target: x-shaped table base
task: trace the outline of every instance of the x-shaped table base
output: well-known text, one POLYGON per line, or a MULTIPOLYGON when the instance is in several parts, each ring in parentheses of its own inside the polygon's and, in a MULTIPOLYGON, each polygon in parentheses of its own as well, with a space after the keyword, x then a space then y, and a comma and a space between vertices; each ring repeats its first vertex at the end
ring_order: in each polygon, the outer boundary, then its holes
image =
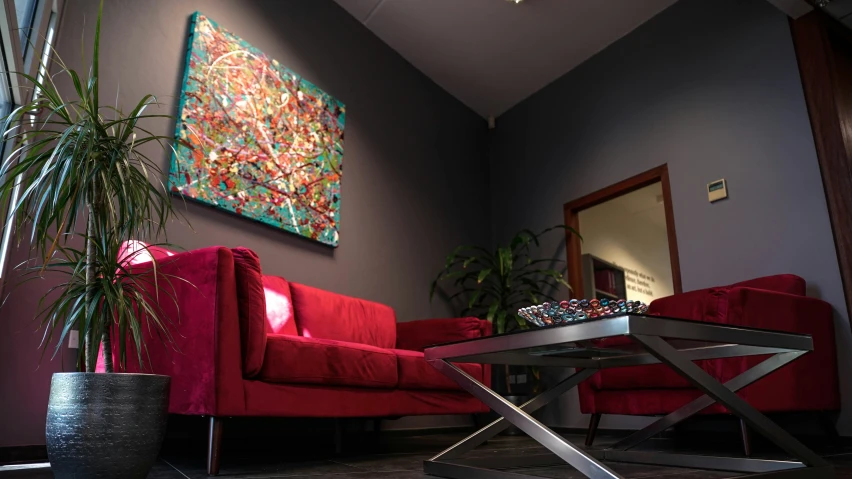
POLYGON ((821 479, 834 477, 833 467, 737 395, 736 391, 760 379, 804 354, 799 351, 777 353, 723 385, 660 337, 651 335, 631 334, 632 338, 659 362, 668 365, 705 394, 607 449, 582 450, 529 415, 554 400, 597 372, 593 367, 583 369, 519 407, 514 405, 445 359, 429 359, 432 365, 499 414, 500 418, 424 463, 424 471, 428 474, 451 479, 534 479, 534 476, 492 469, 528 467, 567 463, 591 479, 623 479, 601 460, 752 473, 749 477, 788 479, 821 479), (630 451, 634 446, 696 414, 715 403, 721 404, 752 428, 798 460, 787 461, 630 451), (463 455, 506 429, 511 424, 515 425, 554 454, 528 456, 512 458, 462 459, 463 455))

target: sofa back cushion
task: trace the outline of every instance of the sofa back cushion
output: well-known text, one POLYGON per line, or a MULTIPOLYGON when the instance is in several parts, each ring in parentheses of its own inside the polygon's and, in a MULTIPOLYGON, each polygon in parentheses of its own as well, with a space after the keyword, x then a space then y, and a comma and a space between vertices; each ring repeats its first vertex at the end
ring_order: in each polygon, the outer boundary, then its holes
POLYGON ((396 343, 396 319, 394 310, 386 305, 346 296, 291 282, 290 287, 296 324, 300 335, 307 337, 353 342, 384 348, 394 348, 396 343))
POLYGON ((266 320, 265 322, 267 334, 277 334, 297 336, 298 332, 294 317, 293 306, 289 282, 284 278, 275 276, 263 275, 263 285, 266 301, 266 320))
POLYGON ((239 313, 240 335, 243 364, 243 372, 246 377, 252 377, 258 374, 263 364, 263 358, 266 347, 266 302, 259 258, 255 252, 247 248, 239 247, 231 250, 234 257, 234 270, 237 292, 237 304, 239 313))
POLYGON ((426 348, 433 345, 476 338, 483 336, 483 323, 490 324, 475 317, 464 317, 466 318, 430 319, 397 323, 397 342, 396 349, 422 352, 426 348))
POLYGON ((790 274, 782 274, 757 278, 729 285, 687 292, 666 297, 655 300, 649 305, 649 313, 677 318, 716 322, 724 322, 727 315, 727 292, 734 288, 747 288, 764 290, 804 296, 806 283, 801 277, 790 274))
POLYGON ((649 305, 648 313, 663 316, 681 319, 687 319, 699 321, 722 322, 727 308, 720 307, 720 301, 724 296, 723 291, 716 291, 712 288, 683 293, 657 299, 649 305))
POLYGON ((801 296, 806 296, 806 283, 804 279, 796 275, 790 274, 775 275, 762 277, 733 284, 725 288, 730 289, 739 287, 766 290, 801 296))

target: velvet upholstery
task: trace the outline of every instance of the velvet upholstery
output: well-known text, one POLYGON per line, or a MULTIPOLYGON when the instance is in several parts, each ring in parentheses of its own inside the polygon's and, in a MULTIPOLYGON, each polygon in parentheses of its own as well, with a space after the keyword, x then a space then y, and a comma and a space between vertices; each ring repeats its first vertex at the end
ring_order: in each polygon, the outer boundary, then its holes
MULTIPOLYGON (((832 307, 824 301, 804 296, 805 282, 794 274, 760 278, 732 285, 680 294, 656 300, 649 307, 649 312, 667 316, 747 327, 771 329, 812 335, 815 350, 741 390, 737 393, 759 410, 765 412, 802 411, 837 411, 840 407, 832 307)), ((581 411, 587 413, 642 415, 668 414, 700 395, 696 389, 664 373, 662 365, 609 369, 598 373, 579 387, 581 411)), ((696 362, 720 382, 726 382, 769 357, 764 355, 703 361, 696 362)), ((701 412, 705 414, 727 412, 722 406, 714 405, 701 412)))
POLYGON ((231 249, 234 256, 241 343, 243 360, 243 370, 246 377, 253 377, 259 373, 263 364, 264 352, 266 348, 266 302, 260 262, 256 253, 250 249, 239 247, 231 249))
POLYGON ((438 344, 475 338, 482 336, 481 325, 482 320, 472 317, 464 318, 438 319, 430 319, 408 322, 396 323, 397 339, 396 347, 403 350, 422 351, 427 347, 438 344))
POLYGON ((747 288, 763 290, 802 296, 806 296, 806 283, 804 279, 796 275, 788 274, 771 275, 744 281, 731 285, 726 289, 741 288, 747 288))
MULTIPOLYGON (((425 362, 406 360, 406 388, 399 384, 399 357, 421 359, 422 352, 392 350, 397 346, 395 314, 391 307, 292 283, 281 277, 263 276, 256 255, 248 249, 212 247, 183 253, 154 249, 150 257, 134 256, 133 271, 153 270, 151 261, 157 261, 158 270, 187 281, 160 281, 159 288, 172 288, 177 304, 164 299, 160 306, 171 323, 174 345, 163 345, 143 323, 148 349, 144 371, 172 376, 169 412, 178 414, 220 416, 357 417, 379 417, 430 414, 461 414, 485 412, 489 409, 478 400, 423 369, 425 362), (257 337, 258 309, 264 312, 263 339, 257 337), (257 282, 259 274, 264 298, 258 298, 257 282), (261 356, 255 349, 266 341, 261 356)), ((439 323, 442 334, 431 333, 429 341, 437 343, 490 334, 490 323, 469 318, 406 323, 424 333, 439 323)), ((463 365, 465 369, 490 385, 490 366, 463 365)), ((131 350, 126 367, 116 369, 131 372, 142 371, 131 350)), ((113 358, 117 361, 117 341, 113 341, 113 358)))
POLYGON ((396 317, 392 308, 382 304, 346 296, 291 282, 290 286, 298 331, 301 336, 355 342, 383 348, 393 348, 396 343, 396 317))
POLYGON ((247 410, 254 416, 300 417, 394 417, 420 415, 466 414, 488 412, 488 407, 465 391, 387 389, 295 384, 278 384, 255 380, 245 380, 245 397, 247 410))
POLYGON ((275 334, 298 335, 293 308, 292 298, 289 285, 285 278, 274 276, 264 275, 262 279, 265 297, 266 311, 266 334, 275 334))
MULTIPOLYGON (((233 254, 229 248, 211 247, 174 255, 158 261, 158 270, 167 275, 174 275, 186 281, 168 281, 160 278, 157 285, 178 299, 177 305, 163 294, 160 305, 164 316, 170 320, 174 345, 166 345, 157 337, 154 328, 149 328, 143 323, 142 331, 146 338, 148 353, 144 355, 144 371, 172 376, 169 412, 196 415, 246 415, 237 300, 233 254)), ((134 354, 129 353, 126 368, 118 366, 118 341, 113 341, 113 356, 117 371, 143 372, 134 354)), ((153 268, 150 262, 134 265, 134 272, 153 268)))
POLYGON ((397 358, 393 351, 363 344, 315 338, 285 335, 269 335, 267 342, 267 348, 263 367, 257 377, 261 380, 274 383, 317 384, 364 387, 373 388, 395 388, 398 382, 397 358))
MULTIPOLYGON (((460 386, 426 362, 423 352, 417 351, 395 349, 391 351, 397 356, 399 381, 397 386, 401 389, 416 390, 420 389, 447 390, 461 390, 460 386)), ((482 378, 482 365, 474 363, 458 363, 457 366, 465 372, 481 382, 482 378)))

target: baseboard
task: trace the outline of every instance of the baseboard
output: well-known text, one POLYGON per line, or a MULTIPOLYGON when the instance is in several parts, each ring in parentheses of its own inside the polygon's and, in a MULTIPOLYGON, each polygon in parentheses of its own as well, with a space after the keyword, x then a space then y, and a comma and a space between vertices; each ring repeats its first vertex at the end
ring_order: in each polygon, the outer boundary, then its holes
POLYGON ((45 445, 34 445, 30 446, 0 447, 0 465, 4 465, 20 463, 41 462, 47 461, 47 451, 45 445))

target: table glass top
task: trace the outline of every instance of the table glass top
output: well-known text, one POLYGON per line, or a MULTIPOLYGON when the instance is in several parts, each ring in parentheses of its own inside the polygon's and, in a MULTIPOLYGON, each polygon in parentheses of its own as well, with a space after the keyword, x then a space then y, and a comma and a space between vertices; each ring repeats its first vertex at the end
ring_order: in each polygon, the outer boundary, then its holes
MULTIPOLYGON (((527 334, 532 332, 565 328, 569 328, 577 325, 610 320, 629 316, 635 318, 644 318, 694 324, 698 321, 656 315, 628 313, 624 313, 601 318, 589 319, 549 326, 540 327, 532 326, 528 329, 512 331, 511 332, 489 336, 436 344, 429 347, 444 346, 465 343, 484 341, 490 338, 527 334)), ((716 325, 722 327, 748 331, 774 333, 781 333, 805 337, 810 335, 791 333, 782 331, 759 328, 754 328, 714 322, 705 322, 703 321, 699 324, 708 325, 716 325)))

